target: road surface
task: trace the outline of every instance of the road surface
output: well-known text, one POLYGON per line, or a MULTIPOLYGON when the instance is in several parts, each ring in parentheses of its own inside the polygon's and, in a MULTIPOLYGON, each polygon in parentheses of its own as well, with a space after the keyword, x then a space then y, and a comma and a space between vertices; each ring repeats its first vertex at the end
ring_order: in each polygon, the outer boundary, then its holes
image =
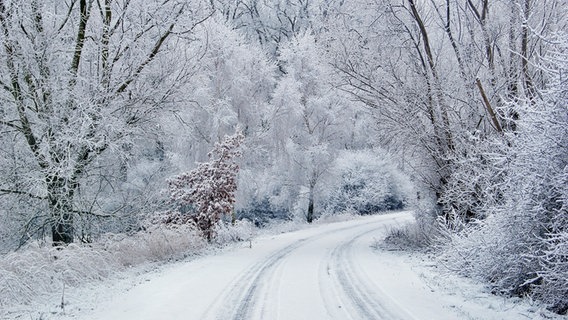
POLYGON ((252 243, 252 249, 247 245, 216 255, 208 256, 174 266, 165 271, 151 276, 144 282, 100 305, 80 319, 222 319, 305 320, 330 319, 456 319, 456 315, 448 309, 411 268, 385 259, 380 252, 370 247, 375 241, 382 238, 389 228, 403 224, 413 219, 409 211, 391 214, 370 216, 350 221, 321 225, 290 233, 257 238, 252 243))

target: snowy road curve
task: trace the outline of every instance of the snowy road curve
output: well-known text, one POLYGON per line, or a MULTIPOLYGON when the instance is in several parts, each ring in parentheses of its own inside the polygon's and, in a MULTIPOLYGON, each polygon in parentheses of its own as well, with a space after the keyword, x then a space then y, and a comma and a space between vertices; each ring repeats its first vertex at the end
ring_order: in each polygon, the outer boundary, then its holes
POLYGON ((101 305, 87 315, 86 319, 317 319, 449 319, 456 318, 439 304, 428 288, 412 270, 396 264, 390 264, 369 246, 390 228, 412 220, 411 213, 405 212, 363 218, 352 221, 333 223, 275 236, 256 238, 251 248, 245 247, 221 254, 202 258, 174 266, 148 278, 145 282, 101 305))

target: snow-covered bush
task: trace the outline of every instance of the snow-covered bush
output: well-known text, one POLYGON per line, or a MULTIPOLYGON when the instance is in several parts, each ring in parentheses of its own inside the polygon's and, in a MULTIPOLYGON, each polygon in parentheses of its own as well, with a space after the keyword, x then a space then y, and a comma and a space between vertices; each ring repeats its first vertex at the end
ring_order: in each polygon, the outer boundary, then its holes
MULTIPOLYGON (((568 311, 568 225, 568 216, 566 212, 562 215, 557 215, 553 220, 551 230, 545 241, 545 248, 540 257, 541 267, 539 273, 543 280, 543 285, 537 288, 537 293, 541 296, 543 300, 550 304, 557 312, 566 314, 568 311)), ((563 201, 565 207, 568 199, 565 194, 563 201)), ((565 178, 564 185, 568 185, 568 181, 565 178)))
POLYGON ((510 161, 507 151, 506 143, 500 139, 482 138, 480 131, 472 135, 468 134, 464 141, 458 144, 459 151, 455 151, 449 176, 446 183, 443 187, 439 203, 443 212, 452 217, 453 222, 448 219, 448 223, 461 223, 453 219, 458 219, 464 222, 485 218, 488 208, 502 203, 503 197, 503 185, 507 172, 507 166, 510 161))
POLYGON ((244 241, 252 241, 252 239, 256 233, 255 227, 250 221, 246 220, 238 220, 234 223, 226 223, 221 220, 215 227, 215 232, 216 236, 213 242, 219 245, 223 245, 229 243, 244 241))
POLYGON ((539 216, 545 216, 544 235, 539 235, 544 247, 537 255, 540 266, 538 275, 542 282, 536 289, 536 293, 541 299, 550 303, 555 311, 566 314, 568 310, 568 76, 568 34, 562 33, 552 39, 556 49, 543 61, 543 70, 550 74, 551 79, 548 89, 542 92, 542 106, 531 112, 532 125, 528 129, 526 140, 529 147, 534 153, 520 158, 528 163, 521 163, 529 168, 536 179, 531 179, 526 182, 538 185, 537 191, 529 204, 530 210, 539 216), (532 162, 537 164, 538 168, 532 168, 527 165, 532 162))
POLYGON ((204 248, 205 243, 200 236, 199 231, 190 225, 174 225, 166 226, 160 224, 147 227, 149 228, 131 235, 118 234, 116 235, 108 234, 103 237, 98 245, 103 246, 104 250, 112 254, 120 265, 124 267, 136 266, 148 262, 155 262, 181 259, 204 248))
POLYGON ((39 296, 56 293, 61 294, 65 287, 69 287, 108 277, 119 268, 114 256, 108 252, 101 250, 95 250, 89 246, 72 244, 62 249, 58 249, 47 246, 41 247, 37 246, 28 248, 22 251, 10 253, 0 258, 0 306, 7 306, 17 303, 25 304, 31 302, 39 296))
POLYGON ((494 212, 487 219, 473 223, 459 233, 451 235, 452 244, 444 253, 442 260, 449 268, 463 275, 483 280, 491 285, 495 293, 524 295, 530 292, 531 286, 537 279, 538 262, 532 257, 539 249, 540 245, 538 240, 533 233, 535 226, 540 224, 537 219, 533 222, 527 214, 519 213, 510 215, 505 212, 494 212))
MULTIPOLYGON (((239 172, 239 187, 237 191, 237 201, 235 205, 237 219, 245 219, 250 221, 258 227, 264 227, 273 220, 287 220, 291 219, 290 208, 295 199, 294 195, 290 187, 286 185, 286 182, 281 171, 285 169, 273 163, 264 168, 260 167, 258 163, 253 164, 243 164, 243 168, 239 172)), ((248 154, 252 145, 248 145, 248 149, 244 151, 248 154)))
POLYGON ((376 246, 388 248, 390 250, 430 250, 444 235, 439 225, 434 221, 435 217, 434 215, 423 212, 420 209, 415 212, 415 221, 401 226, 397 226, 389 229, 386 236, 382 242, 378 242, 376 246))
POLYGON ((327 186, 327 194, 324 198, 326 213, 330 214, 348 211, 358 214, 371 214, 382 211, 403 209, 413 201, 413 192, 409 181, 390 161, 384 154, 367 151, 343 151, 336 160, 331 170, 333 176, 327 186))
POLYGON ((170 201, 175 208, 167 213, 162 219, 163 223, 184 224, 188 223, 196 225, 206 239, 211 240, 214 236, 214 226, 224 216, 229 216, 233 214, 235 200, 236 178, 239 167, 235 161, 240 155, 239 146, 245 138, 240 131, 233 135, 225 137, 224 141, 216 144, 214 149, 208 155, 211 161, 199 164, 197 168, 189 172, 183 173, 169 180, 170 201))

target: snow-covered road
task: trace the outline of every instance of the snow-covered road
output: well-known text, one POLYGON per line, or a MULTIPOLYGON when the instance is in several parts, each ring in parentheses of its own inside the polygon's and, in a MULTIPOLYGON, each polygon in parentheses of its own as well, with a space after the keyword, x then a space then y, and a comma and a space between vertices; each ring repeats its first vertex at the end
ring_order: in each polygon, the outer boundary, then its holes
POLYGON ((459 319, 455 312, 435 293, 411 267, 399 262, 390 261, 370 246, 390 228, 412 220, 412 215, 406 212, 383 215, 365 217, 357 220, 328 224, 275 236, 257 238, 252 244, 252 249, 246 246, 227 252, 176 265, 162 272, 152 275, 144 282, 100 305, 80 319, 271 319, 459 319))

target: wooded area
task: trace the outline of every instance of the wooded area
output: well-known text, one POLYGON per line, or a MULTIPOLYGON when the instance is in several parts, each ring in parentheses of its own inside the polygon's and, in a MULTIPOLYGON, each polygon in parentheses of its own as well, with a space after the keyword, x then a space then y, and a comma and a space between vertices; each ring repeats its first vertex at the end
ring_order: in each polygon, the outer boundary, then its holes
POLYGON ((224 213, 262 225, 273 219, 313 220, 319 217, 347 211, 359 214, 417 206, 417 221, 440 230, 424 242, 445 242, 444 251, 450 265, 463 274, 485 280, 499 293, 520 295, 531 294, 561 313, 568 311, 568 106, 567 72, 568 66, 568 7, 564 0, 386 0, 382 1, 290 0, 187 1, 97 0, 33 0, 25 2, 0 0, 0 131, 0 253, 8 253, 34 242, 62 245, 77 242, 91 243, 107 233, 132 234, 144 231, 148 223, 175 209, 178 214, 224 213), (239 129, 244 136, 238 162, 226 162, 227 175, 217 175, 231 186, 220 203, 214 199, 174 203, 166 191, 170 179, 207 165, 209 150, 239 129), (205 202, 222 209, 202 209, 205 202))

